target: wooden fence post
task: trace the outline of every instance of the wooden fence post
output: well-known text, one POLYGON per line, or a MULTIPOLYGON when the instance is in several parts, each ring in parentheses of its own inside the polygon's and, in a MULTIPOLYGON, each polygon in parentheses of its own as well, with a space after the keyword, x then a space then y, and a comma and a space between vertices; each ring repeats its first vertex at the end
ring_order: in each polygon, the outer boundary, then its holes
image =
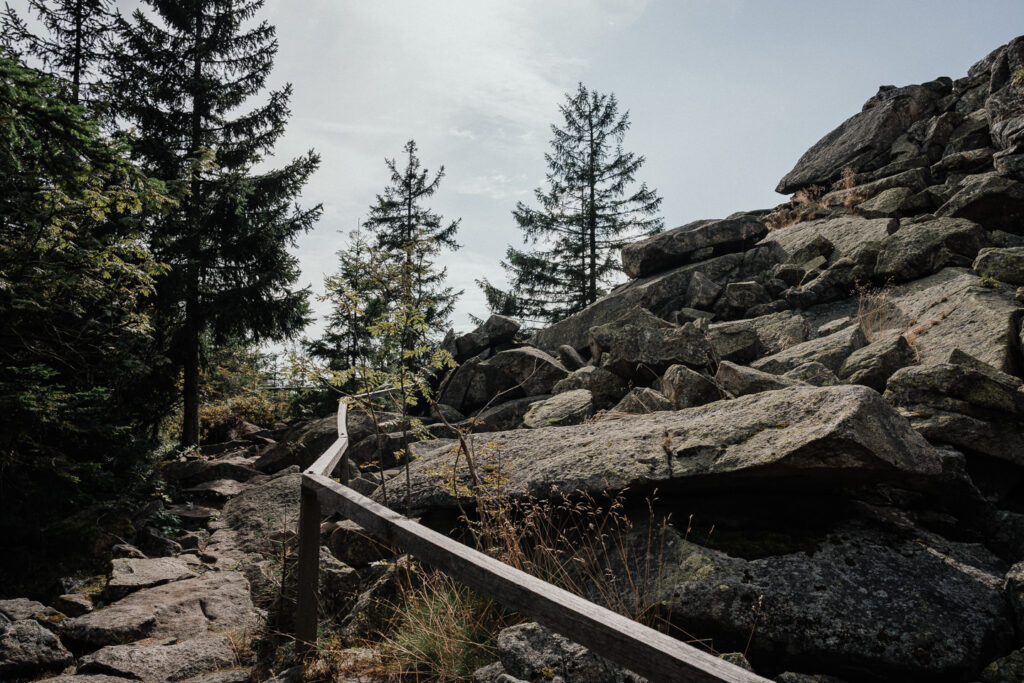
POLYGON ((299 659, 304 659, 316 648, 318 619, 319 585, 319 564, 321 509, 316 493, 303 487, 301 493, 299 528, 299 550, 297 588, 297 606, 295 616, 296 650, 299 659))

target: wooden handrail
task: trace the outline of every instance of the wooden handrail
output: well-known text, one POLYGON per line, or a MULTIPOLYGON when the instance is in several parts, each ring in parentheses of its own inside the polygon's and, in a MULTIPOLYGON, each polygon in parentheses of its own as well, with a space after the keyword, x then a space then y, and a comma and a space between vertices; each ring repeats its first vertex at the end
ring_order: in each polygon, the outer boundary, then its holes
POLYGON ((403 549, 477 591, 529 617, 611 661, 655 682, 701 682, 766 683, 764 678, 521 571, 421 525, 330 479, 330 474, 342 458, 348 442, 344 407, 339 407, 339 439, 302 475, 298 607, 296 613, 296 636, 300 655, 307 654, 316 642, 320 520, 322 511, 337 512, 361 526, 366 534, 383 543, 403 549))

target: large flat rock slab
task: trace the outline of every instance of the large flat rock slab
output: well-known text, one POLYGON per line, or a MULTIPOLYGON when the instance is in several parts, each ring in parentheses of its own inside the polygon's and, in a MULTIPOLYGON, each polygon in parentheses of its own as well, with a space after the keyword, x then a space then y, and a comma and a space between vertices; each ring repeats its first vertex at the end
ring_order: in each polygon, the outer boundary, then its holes
POLYGON ((113 675, 144 681, 181 681, 202 674, 233 666, 235 662, 235 655, 227 638, 219 633, 165 644, 148 644, 138 643, 107 646, 82 658, 79 662, 78 671, 82 673, 93 673, 113 675))
POLYGON ((179 581, 135 592, 105 608, 62 622, 61 636, 71 642, 97 647, 116 645, 148 638, 192 638, 212 630, 242 630, 254 627, 259 618, 251 600, 248 581, 239 572, 209 572, 199 577, 179 581))
MULTIPOLYGON (((556 491, 570 494, 578 490, 593 493, 629 487, 634 491, 656 486, 661 489, 754 487, 803 489, 870 482, 924 480, 942 473, 941 456, 876 392, 863 386, 805 387, 783 389, 673 412, 663 412, 575 426, 492 433, 477 449, 477 469, 485 468, 494 483, 491 491, 499 495, 549 497, 556 491)), ((452 490, 454 442, 439 441, 419 443, 411 470, 411 508, 452 507, 457 501, 471 505, 464 457, 455 478, 459 491, 452 490)), ((391 486, 388 501, 398 509, 404 508, 405 486, 391 486)))
POLYGON ((644 277, 678 266, 720 255, 744 251, 750 248, 767 233, 768 229, 763 220, 756 216, 744 214, 719 220, 700 220, 658 234, 641 241, 626 245, 622 250, 623 269, 630 278, 644 277))
POLYGON ((963 268, 946 268, 931 276, 893 288, 889 293, 889 301, 902 312, 904 328, 922 364, 943 363, 954 349, 965 350, 976 358, 1004 372, 1014 374, 1018 371, 1017 362, 1018 333, 1022 311, 1014 296, 1014 288, 1005 285, 992 288, 982 287, 978 276, 963 268))
POLYGON ((184 560, 177 558, 166 557, 152 559, 120 558, 112 560, 110 577, 105 591, 108 597, 117 599, 137 590, 188 578, 195 577, 195 572, 190 569, 184 560))

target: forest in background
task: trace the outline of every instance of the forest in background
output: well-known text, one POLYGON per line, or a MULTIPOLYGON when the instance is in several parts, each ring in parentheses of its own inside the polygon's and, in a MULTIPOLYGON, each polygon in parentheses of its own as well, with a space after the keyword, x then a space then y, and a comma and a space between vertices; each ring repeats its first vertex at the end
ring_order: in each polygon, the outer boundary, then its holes
MULTIPOLYGON (((299 288, 295 240, 321 219, 321 206, 302 206, 301 190, 321 162, 314 150, 271 170, 265 162, 288 124, 291 86, 271 91, 266 85, 278 47, 274 27, 261 19, 262 0, 145 1, 131 14, 121 14, 110 0, 31 0, 29 17, 6 8, 0 45, 0 307, 5 324, 0 332, 0 524, 12 576, 45 558, 54 576, 126 534, 131 520, 165 496, 156 465, 204 442, 223 440, 242 422, 264 427, 329 411, 343 394, 397 386, 403 411, 422 411, 435 372, 455 362, 437 349, 457 297, 435 260, 442 249, 457 250, 459 222, 435 214, 427 204, 445 175, 423 167, 412 139, 397 158, 385 158, 386 184, 339 253, 339 268, 324 281, 332 312, 320 339, 300 339, 311 318, 308 289, 299 288), (265 352, 267 343, 297 341, 300 351, 283 360, 265 352)), ((491 310, 537 325, 555 321, 584 308, 605 293, 619 272, 618 250, 627 240, 662 229, 657 193, 632 181, 645 159, 621 148, 630 121, 613 96, 592 92, 581 83, 560 108, 561 123, 553 126, 546 184, 535 191, 535 207, 521 202, 511 212, 526 245, 507 249, 507 290, 481 280, 491 310)))

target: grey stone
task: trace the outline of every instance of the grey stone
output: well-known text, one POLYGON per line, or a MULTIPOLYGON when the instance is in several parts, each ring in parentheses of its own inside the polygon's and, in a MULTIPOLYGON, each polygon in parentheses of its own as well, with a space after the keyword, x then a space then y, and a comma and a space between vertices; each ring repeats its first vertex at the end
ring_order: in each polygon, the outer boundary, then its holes
POLYGON ((586 366, 587 363, 577 350, 568 345, 562 344, 556 351, 556 356, 561 363, 571 372, 586 366))
POLYGON ((170 462, 165 464, 161 469, 161 473, 165 480, 175 483, 187 488, 208 481, 223 479, 232 479, 237 481, 245 482, 261 473, 251 467, 251 461, 247 458, 234 455, 229 455, 211 460, 203 459, 170 462))
POLYGON ((0 601, 0 615, 12 622, 32 619, 43 625, 51 625, 60 620, 60 613, 56 610, 41 603, 27 598, 14 598, 0 601))
POLYGON ((755 281, 748 281, 744 282, 731 282, 727 284, 716 308, 740 312, 745 311, 759 304, 767 303, 770 299, 769 295, 761 284, 755 281))
POLYGON ((1018 339, 1020 308, 1014 297, 1014 290, 1007 286, 992 288, 981 287, 977 276, 964 269, 946 268, 934 275, 893 288, 889 292, 889 300, 906 322, 903 328, 916 349, 920 363, 943 363, 953 349, 969 349, 972 355, 1000 370, 1012 373, 1016 367, 1015 354, 1019 343, 1018 339))
POLYGON ((349 520, 344 520, 332 524, 329 537, 326 544, 333 556, 346 565, 356 568, 363 567, 373 562, 391 557, 396 554, 393 549, 373 539, 357 524, 349 520))
POLYGON ((988 230, 1003 230, 1015 234, 1024 234, 1024 183, 993 173, 986 173, 965 177, 955 194, 942 206, 936 211, 936 215, 963 218, 976 222, 988 230))
POLYGON ((1006 591, 1006 595, 1013 612, 1015 623, 1018 629, 1024 628, 1024 562, 1018 562, 1010 568, 1005 577, 1006 591))
POLYGON ((928 184, 929 179, 927 168, 915 167, 867 182, 859 182, 863 176, 855 177, 855 182, 860 183, 850 187, 845 187, 828 193, 822 197, 820 201, 827 206, 851 206, 888 190, 899 187, 905 187, 916 193, 924 189, 928 184))
POLYGON ((929 275, 947 266, 968 266, 985 242, 985 233, 979 224, 963 219, 941 218, 923 218, 921 219, 901 222, 900 229, 882 243, 874 271, 875 280, 900 282, 929 275))
POLYGON ((488 432, 501 431, 519 428, 523 423, 523 418, 533 404, 547 399, 551 395, 546 394, 507 401, 482 411, 469 419, 473 432, 488 432))
POLYGON ((134 591, 196 576, 182 559, 165 557, 150 559, 114 559, 111 563, 110 577, 104 593, 107 600, 116 600, 134 591))
POLYGON ((876 218, 899 217, 913 213, 917 207, 910 202, 911 197, 917 196, 914 191, 906 187, 894 187, 881 192, 870 199, 857 204, 857 212, 867 218, 876 218))
POLYGON ((457 368, 440 391, 439 401, 451 405, 466 414, 483 406, 500 394, 504 400, 549 393, 556 382, 564 378, 568 373, 565 367, 553 357, 538 348, 524 347, 500 352, 483 361, 466 363, 457 368))
POLYGON ((704 375, 682 365, 672 365, 664 373, 657 387, 665 398, 669 400, 675 409, 680 409, 703 405, 723 397, 716 384, 704 375))
POLYGON ((707 335, 714 357, 720 360, 727 360, 741 363, 753 361, 761 352, 762 348, 761 339, 756 325, 752 319, 715 323, 709 324, 707 335))
POLYGON ((520 327, 519 323, 506 316, 493 314, 482 324, 469 333, 446 341, 443 347, 451 353, 457 362, 463 362, 489 348, 495 347, 513 340, 520 327))
POLYGON ((111 549, 111 556, 114 558, 132 558, 145 559, 146 555, 138 548, 128 543, 120 543, 115 545, 111 549))
POLYGON ((35 677, 42 674, 60 672, 73 662, 73 657, 54 634, 32 619, 25 619, 7 624, 0 623, 0 676, 7 680, 11 680, 23 677, 35 677))
MULTIPOLYGON (((887 400, 909 416, 913 425, 930 440, 955 446, 968 452, 979 453, 1024 465, 1024 452, 1019 448, 1024 441, 1024 394, 1021 380, 993 368, 962 361, 958 363, 944 363, 903 368, 890 377, 885 394, 887 400)), ((960 359, 966 355, 961 352, 952 358, 960 359)))
POLYGON ((636 387, 625 395, 621 401, 612 408, 612 412, 642 415, 660 411, 669 411, 674 409, 672 402, 659 392, 647 387, 636 387))
POLYGON ((807 253, 811 249, 823 239, 833 246, 829 259, 833 262, 843 257, 857 258, 869 245, 882 243, 898 226, 897 220, 890 218, 871 219, 854 216, 839 217, 794 224, 772 232, 762 240, 762 244, 774 243, 780 246, 787 255, 787 261, 799 263, 821 254, 807 253))
POLYGON ((686 302, 687 306, 696 309, 712 307, 721 293, 723 288, 701 272, 697 270, 690 279, 686 292, 686 302))
POLYGON ((998 659, 989 664, 978 677, 982 683, 1018 683, 1024 679, 1024 649, 1018 649, 1005 656, 998 659))
MULTIPOLYGON (((972 175, 991 171, 993 167, 993 158, 994 150, 988 146, 983 148, 964 151, 953 152, 947 155, 931 166, 930 172, 933 178, 938 181, 944 180, 952 172, 972 175)), ((987 124, 981 123, 984 128, 987 136, 987 124)))
POLYGON ((743 254, 727 254, 703 262, 682 266, 666 272, 626 283, 582 311, 537 332, 532 340, 535 345, 551 352, 563 343, 579 350, 588 348, 590 328, 612 322, 634 307, 641 307, 666 318, 683 306, 706 308, 687 303, 687 293, 690 281, 697 273, 714 283, 752 278, 780 262, 785 255, 776 243, 762 244, 743 254))
POLYGON ((145 681, 179 681, 234 665, 235 655, 226 637, 218 634, 211 634, 167 644, 144 645, 140 644, 110 645, 80 659, 78 670, 82 673, 96 673, 118 675, 145 681))
POLYGON ((634 308, 616 321, 591 329, 591 351, 595 363, 626 379, 640 378, 642 384, 648 384, 663 373, 669 365, 682 364, 700 367, 708 362, 709 345, 707 337, 692 323, 679 327, 658 318, 644 309, 634 308))
POLYGON ((524 417, 523 423, 526 428, 536 428, 552 426, 562 426, 579 424, 585 421, 594 414, 594 405, 593 394, 588 389, 574 389, 565 392, 557 393, 550 398, 540 402, 534 403, 524 417))
POLYGON ((759 339, 762 353, 773 354, 804 342, 808 340, 810 331, 809 325, 804 317, 797 313, 786 311, 761 316, 749 319, 759 339))
POLYGON ((597 368, 589 365, 576 370, 567 377, 556 384, 552 391, 556 394, 579 389, 585 389, 591 392, 594 405, 600 408, 616 403, 626 392, 626 385, 619 376, 603 368, 597 368))
POLYGON ((783 194, 789 194, 801 188, 816 184, 827 185, 838 179, 844 170, 849 168, 856 172, 869 171, 888 164, 890 145, 916 121, 930 117, 936 110, 937 94, 921 86, 908 86, 900 89, 882 90, 865 104, 864 110, 846 121, 815 144, 802 156, 793 169, 780 181, 776 191, 783 194))
POLYGON ((835 373, 850 354, 865 345, 866 340, 860 326, 851 326, 830 335, 798 344, 780 352, 762 358, 752 363, 752 368, 779 375, 808 362, 819 362, 835 373))
POLYGON ((744 366, 737 365, 724 360, 719 366, 715 379, 719 386, 734 397, 742 396, 767 391, 772 391, 802 385, 801 381, 784 377, 744 366))
POLYGON ((637 680, 637 677, 566 638, 535 623, 525 623, 502 630, 497 637, 498 656, 507 675, 527 681, 560 680, 566 683, 624 683, 637 680))
POLYGON ((203 500, 222 501, 237 495, 243 490, 244 486, 242 482, 230 479, 219 479, 211 481, 205 482, 198 485, 184 490, 183 493, 191 497, 203 500))
POLYGON ((807 362, 799 365, 783 374, 782 377, 800 381, 815 386, 833 386, 840 383, 834 372, 822 364, 817 362, 807 362))
POLYGON ((210 526, 215 529, 210 546, 228 547, 242 554, 256 554, 265 557, 275 557, 279 551, 281 543, 294 537, 297 531, 301 475, 297 473, 290 473, 263 480, 251 486, 244 492, 226 503, 219 518, 210 526))
POLYGON ((1014 247, 1012 248, 986 248, 980 250, 972 266, 973 270, 982 276, 993 278, 1002 282, 1018 285, 1024 285, 1024 247, 1014 247))
POLYGON ((830 532, 811 552, 796 552, 747 561, 689 543, 678 535, 666 539, 662 562, 669 574, 661 577, 662 594, 674 623, 701 625, 703 637, 714 637, 717 648, 743 647, 749 638, 751 657, 756 662, 759 656, 781 658, 781 666, 861 679, 868 673, 878 680, 903 680, 907 677, 965 679, 1013 642, 1013 625, 1000 589, 1005 566, 981 546, 948 541, 920 531, 914 538, 854 524, 830 532))
POLYGON ((870 343, 850 354, 839 369, 838 377, 848 383, 868 386, 880 392, 885 390, 887 380, 896 371, 914 362, 914 352, 903 335, 897 333, 870 343))
MULTIPOLYGON (((477 467, 497 466, 509 476, 494 490, 495 495, 550 497, 552 490, 596 492, 632 487, 649 488, 671 480, 674 491, 683 490, 688 484, 708 488, 745 485, 773 490, 782 483, 795 488, 851 485, 855 483, 910 482, 922 486, 944 474, 941 456, 876 392, 863 386, 848 385, 835 387, 794 387, 678 411, 668 411, 566 427, 500 432, 488 436, 488 448, 476 452, 477 467)), ((410 466, 412 509, 455 506, 449 475, 454 441, 424 442, 416 446, 417 459, 410 466)), ((403 507, 405 488, 392 492, 390 503, 403 507)), ((460 469, 458 476, 462 484, 468 483, 468 473, 460 469)), ((460 502, 472 505, 472 496, 460 502)))
POLYGON ((306 469, 338 439, 337 422, 337 415, 331 415, 320 419, 291 428, 278 442, 265 448, 253 465, 256 470, 267 473, 273 473, 295 464, 302 470, 306 469))
POLYGON ((93 610, 93 601, 89 595, 80 593, 63 594, 54 600, 54 607, 62 613, 70 617, 79 616, 93 610))
POLYGON ((724 254, 744 251, 750 248, 769 231, 760 217, 746 214, 719 220, 701 220, 657 234, 644 240, 627 245, 622 250, 623 269, 629 278, 639 278, 693 262, 695 253, 711 249, 700 260, 724 254))
POLYGON ((66 674, 46 679, 50 683, 123 683, 137 681, 135 679, 118 676, 112 676, 101 674, 85 674, 81 675, 75 674, 66 674))
POLYGON ((94 647, 119 644, 146 638, 188 638, 211 629, 224 630, 242 630, 255 628, 259 620, 250 598, 248 581, 239 572, 208 572, 201 576, 174 582, 136 592, 104 608, 61 622, 61 635, 65 640, 94 647))

